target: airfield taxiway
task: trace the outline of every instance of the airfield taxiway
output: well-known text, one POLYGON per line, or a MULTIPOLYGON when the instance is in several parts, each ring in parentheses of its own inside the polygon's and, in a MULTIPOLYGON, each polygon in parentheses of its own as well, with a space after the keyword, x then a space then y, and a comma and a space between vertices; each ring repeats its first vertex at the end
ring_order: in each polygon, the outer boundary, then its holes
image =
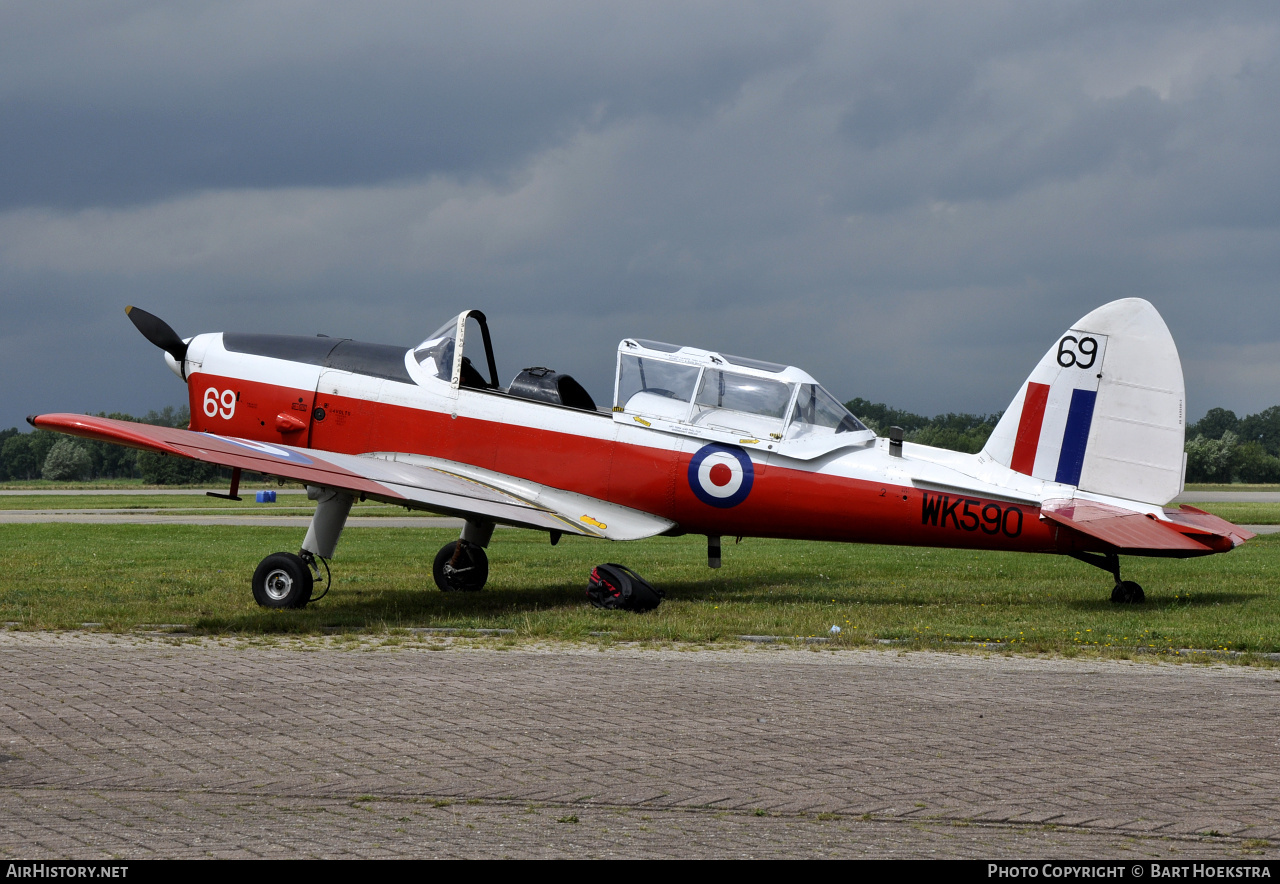
POLYGON ((109 857, 657 857, 1280 857, 1280 754, 1275 726, 1280 677, 1275 670, 1224 666, 885 651, 773 649, 709 650, 518 646, 503 650, 497 642, 362 636, 272 642, 0 630, 0 858, 109 857))

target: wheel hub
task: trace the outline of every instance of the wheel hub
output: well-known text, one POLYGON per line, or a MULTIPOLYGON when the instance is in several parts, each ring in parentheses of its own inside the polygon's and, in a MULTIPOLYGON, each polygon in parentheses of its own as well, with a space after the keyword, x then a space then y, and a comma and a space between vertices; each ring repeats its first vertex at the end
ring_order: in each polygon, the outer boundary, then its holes
POLYGON ((279 601, 286 599, 293 587, 293 579, 284 569, 275 569, 268 574, 265 581, 265 592, 272 600, 279 601))

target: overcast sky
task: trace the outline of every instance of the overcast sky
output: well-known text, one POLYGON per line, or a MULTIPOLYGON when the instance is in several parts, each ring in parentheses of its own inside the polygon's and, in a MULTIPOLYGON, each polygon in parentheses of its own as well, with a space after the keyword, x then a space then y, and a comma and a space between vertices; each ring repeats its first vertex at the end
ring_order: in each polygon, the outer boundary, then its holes
POLYGON ((185 389, 123 315, 126 303, 160 314, 182 335, 223 330, 335 335, 410 346, 467 306, 488 313, 504 384, 522 367, 541 364, 576 375, 602 402, 610 398, 617 341, 637 335, 805 367, 843 400, 858 396, 923 413, 1002 410, 1040 356, 1077 317, 1114 298, 1144 296, 1163 313, 1181 352, 1193 420, 1215 405, 1251 413, 1280 402, 1280 6, 1261 2, 834 2, 618 3, 8 2, 0 5, 0 428, 42 411, 140 412, 185 401, 185 389))

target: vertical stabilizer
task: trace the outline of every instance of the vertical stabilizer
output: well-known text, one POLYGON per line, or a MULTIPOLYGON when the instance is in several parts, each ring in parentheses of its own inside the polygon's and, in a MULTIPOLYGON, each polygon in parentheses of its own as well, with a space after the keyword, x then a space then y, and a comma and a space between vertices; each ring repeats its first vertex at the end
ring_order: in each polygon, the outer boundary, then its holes
POLYGON ((1176 347, 1162 318, 1148 301, 1132 298, 1111 302, 1086 315, 1058 339, 1038 364, 1004 414, 983 451, 989 458, 1020 473, 1095 493, 1163 505, 1181 491, 1184 459, 1184 381, 1176 347))

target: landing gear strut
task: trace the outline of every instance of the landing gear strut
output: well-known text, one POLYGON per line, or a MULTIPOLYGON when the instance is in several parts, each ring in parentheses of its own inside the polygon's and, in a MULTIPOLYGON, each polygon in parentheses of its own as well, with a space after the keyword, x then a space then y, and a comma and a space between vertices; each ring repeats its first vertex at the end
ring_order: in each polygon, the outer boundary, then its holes
POLYGON ((1112 574, 1115 583, 1111 596, 1111 602, 1118 604, 1139 604, 1145 601, 1145 595, 1141 586, 1137 582, 1121 580, 1119 558, 1116 553, 1094 553, 1074 552, 1069 554, 1078 560, 1107 571, 1112 574))
POLYGON ((299 554, 283 552, 272 554, 263 559, 254 573, 251 584, 255 601, 261 606, 271 608, 303 608, 311 601, 315 574, 319 573, 318 559, 328 569, 327 560, 332 558, 339 538, 354 501, 352 494, 334 489, 312 486, 307 486, 308 498, 317 501, 317 508, 299 554))
POLYGON ((433 577, 439 589, 446 592, 472 592, 481 590, 487 581, 488 571, 487 555, 484 548, 490 540, 494 527, 493 523, 467 521, 460 539, 445 545, 436 556, 433 565, 433 577))

